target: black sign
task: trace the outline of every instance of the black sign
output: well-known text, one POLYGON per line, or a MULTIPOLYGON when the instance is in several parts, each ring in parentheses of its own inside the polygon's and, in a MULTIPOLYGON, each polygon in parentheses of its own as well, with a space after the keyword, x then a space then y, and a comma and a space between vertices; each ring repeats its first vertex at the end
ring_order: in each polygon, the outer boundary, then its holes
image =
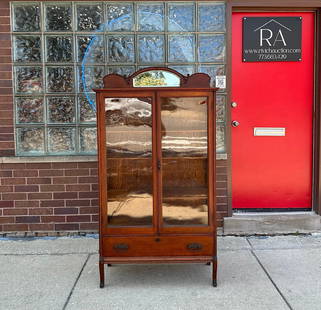
POLYGON ((302 17, 243 17, 243 62, 253 62, 286 61, 301 61, 301 35, 302 17))

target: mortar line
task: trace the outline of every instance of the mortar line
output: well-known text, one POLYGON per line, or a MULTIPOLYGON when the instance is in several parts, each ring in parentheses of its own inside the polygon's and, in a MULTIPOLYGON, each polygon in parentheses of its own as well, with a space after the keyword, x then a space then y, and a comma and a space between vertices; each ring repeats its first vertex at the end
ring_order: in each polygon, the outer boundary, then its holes
POLYGON ((88 255, 78 275, 70 292, 62 309, 63 310, 65 310, 70 300, 76 286, 79 280, 86 265, 91 255, 92 254, 88 254, 88 255))
POLYGON ((263 265, 256 254, 255 253, 253 247, 249 241, 247 237, 246 239, 249 244, 251 248, 250 252, 254 257, 266 275, 281 297, 286 304, 290 310, 294 310, 281 291, 270 275, 267 270, 263 265))

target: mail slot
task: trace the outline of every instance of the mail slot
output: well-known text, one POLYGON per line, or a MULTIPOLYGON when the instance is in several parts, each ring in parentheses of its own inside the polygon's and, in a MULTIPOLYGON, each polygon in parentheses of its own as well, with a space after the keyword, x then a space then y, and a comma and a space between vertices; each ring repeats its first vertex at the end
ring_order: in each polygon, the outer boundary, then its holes
POLYGON ((254 136, 285 136, 285 128, 266 127, 255 127, 254 130, 254 136))

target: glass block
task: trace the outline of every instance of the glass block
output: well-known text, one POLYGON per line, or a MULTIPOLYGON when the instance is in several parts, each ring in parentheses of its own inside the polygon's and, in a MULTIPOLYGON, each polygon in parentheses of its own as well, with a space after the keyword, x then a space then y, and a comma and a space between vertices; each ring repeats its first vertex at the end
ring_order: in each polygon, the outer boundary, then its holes
POLYGON ((13 21, 14 26, 13 27, 14 31, 27 32, 35 32, 40 31, 40 8, 38 4, 15 4, 13 7, 13 13, 14 23, 13 21))
POLYGON ((85 36, 77 37, 77 45, 78 57, 78 61, 80 62, 84 61, 83 60, 86 56, 85 63, 100 63, 104 62, 104 51, 103 36, 96 35, 98 36, 85 36))
POLYGON ((75 151, 75 129, 73 128, 49 128, 49 135, 48 148, 49 152, 54 153, 70 153, 75 151))
POLYGON ((138 30, 141 31, 153 31, 155 32, 164 30, 164 5, 162 4, 138 4, 137 11, 138 9, 138 30))
POLYGON ((132 63, 136 60, 135 59, 134 36, 108 36, 108 48, 109 60, 110 62, 119 63, 132 63))
POLYGON ((80 151, 82 152, 91 153, 95 153, 97 150, 97 129, 95 128, 80 128, 80 151))
POLYGON ((223 4, 213 4, 207 3, 209 4, 201 3, 203 4, 199 4, 199 31, 211 32, 220 31, 225 31, 225 5, 223 4))
POLYGON ((215 87, 215 77, 218 75, 225 75, 225 66, 223 65, 203 65, 199 66, 198 72, 200 72, 208 74, 211 78, 211 86, 214 87, 215 87))
POLYGON ((169 67, 175 70, 184 75, 188 75, 188 74, 190 75, 194 73, 195 71, 194 66, 171 66, 169 67))
POLYGON ((108 68, 108 74, 113 73, 120 74, 118 75, 128 76, 134 73, 135 71, 135 67, 133 66, 111 66, 109 67, 108 68))
POLYGON ((145 36, 141 35, 138 38, 139 60, 141 62, 147 63, 164 62, 164 36, 158 35, 149 35, 145 36))
POLYGON ((216 128, 216 151, 219 153, 221 153, 225 151, 225 130, 224 126, 221 126, 217 125, 216 128))
POLYGON ((34 154, 36 155, 44 153, 44 129, 42 128, 17 128, 17 150, 19 154, 33 155, 34 154))
POLYGON ((45 21, 46 30, 49 31, 67 31, 72 30, 72 10, 71 5, 64 5, 58 4, 56 5, 47 5, 45 11, 45 21))
POLYGON ((40 36, 15 36, 14 39, 14 61, 17 62, 40 62, 41 60, 41 41, 40 36))
POLYGON ((103 66, 99 66, 91 67, 85 66, 87 67, 82 67, 78 68, 78 73, 79 79, 78 84, 80 93, 81 92, 93 92, 94 87, 95 88, 102 88, 103 86, 103 78, 105 75, 105 70, 103 66))
POLYGON ((78 4, 77 7, 77 26, 79 31, 90 31, 99 29, 103 19, 103 13, 102 6, 98 4, 86 5, 82 4, 78 4))
POLYGON ((47 91, 50 92, 72 92, 73 90, 73 67, 48 67, 46 68, 47 72, 47 91))
POLYGON ((133 5, 128 3, 127 4, 123 3, 121 4, 111 4, 107 5, 107 29, 110 31, 132 31, 134 26, 133 9, 133 5))
POLYGON ((192 35, 182 35, 184 36, 172 35, 174 36, 169 36, 169 62, 193 62, 195 58, 194 51, 195 41, 195 37, 192 35))
POLYGON ((168 26, 168 30, 171 31, 175 31, 179 32, 186 31, 193 31, 195 30, 194 15, 194 5, 195 4, 192 3, 188 4, 169 4, 168 9, 169 7, 168 26))
POLYGON ((81 122, 96 122, 96 111, 95 96, 94 94, 92 95, 80 95, 78 98, 78 102, 79 118, 81 122))
POLYGON ((44 121, 43 118, 44 113, 42 112, 44 111, 43 106, 43 98, 37 97, 39 98, 17 97, 15 100, 16 104, 17 116, 17 120, 16 118, 17 123, 41 123, 44 121))
POLYGON ((75 105, 74 98, 72 97, 48 97, 47 99, 48 115, 48 121, 51 123, 71 123, 75 122, 75 105))
POLYGON ((43 88, 42 77, 42 68, 40 67, 16 67, 15 70, 15 76, 16 92, 28 94, 29 93, 38 93, 42 92, 43 88))
POLYGON ((72 36, 47 36, 46 39, 46 47, 47 61, 50 62, 71 62, 73 59, 73 46, 72 42, 73 40, 72 36))
POLYGON ((224 124, 225 118, 225 112, 226 100, 226 96, 222 95, 217 95, 216 98, 216 121, 219 122, 223 122, 224 124))
POLYGON ((225 35, 221 34, 216 34, 218 35, 200 35, 199 38, 199 61, 202 62, 224 62, 225 58, 225 35))

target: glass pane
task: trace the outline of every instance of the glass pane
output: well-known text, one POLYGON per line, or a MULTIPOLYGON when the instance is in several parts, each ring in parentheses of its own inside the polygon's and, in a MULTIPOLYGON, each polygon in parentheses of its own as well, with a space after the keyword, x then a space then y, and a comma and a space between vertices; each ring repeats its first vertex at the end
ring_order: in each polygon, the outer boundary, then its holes
POLYGON ((44 151, 44 129, 40 128, 18 128, 17 131, 17 144, 18 152, 19 154, 34 155, 38 155, 43 153, 44 151))
POLYGON ((194 54, 195 39, 193 35, 182 35, 178 36, 169 36, 169 62, 193 62, 195 57, 194 54))
POLYGON ((223 4, 204 4, 204 3, 199 5, 199 31, 209 32, 210 31, 216 32, 217 31, 225 31, 225 5, 223 4))
POLYGON ((93 92, 93 89, 98 88, 103 88, 103 78, 105 74, 105 69, 103 66, 87 67, 82 67, 78 68, 79 80, 78 85, 80 93, 81 92, 85 91, 86 92, 93 92))
POLYGON ((121 63, 133 63, 135 60, 134 40, 134 36, 109 36, 108 39, 108 44, 109 60, 110 62, 121 63))
POLYGON ((179 87, 180 85, 180 78, 176 75, 170 72, 158 70, 159 71, 153 70, 145 72, 144 72, 136 76, 133 80, 133 86, 136 87, 179 87))
POLYGON ((42 77, 42 68, 40 67, 16 67, 15 70, 16 88, 16 92, 28 94, 29 93, 38 93, 42 92, 43 88, 42 77))
POLYGON ((187 98, 161 98, 161 120, 162 172, 163 194, 162 209, 163 207, 163 221, 165 225, 208 225, 208 177, 207 173, 208 169, 207 140, 207 98, 203 97, 189 97, 187 98))
POLYGON ((129 31, 133 30, 134 24, 133 12, 133 8, 132 4, 113 4, 111 5, 107 5, 107 9, 108 29, 110 31, 129 31))
POLYGON ((203 65, 199 66, 198 72, 200 72, 208 74, 211 78, 211 86, 214 87, 215 87, 215 77, 218 75, 225 75, 225 66, 223 65, 203 65))
POLYGON ((151 63, 164 62, 164 36, 158 35, 152 35, 144 36, 140 35, 142 36, 138 36, 139 59, 140 62, 147 63, 151 63))
POLYGON ((51 123, 71 123, 75 122, 75 107, 74 98, 66 97, 50 97, 47 99, 48 113, 48 121, 51 123))
POLYGON ((115 73, 121 75, 128 76, 134 73, 135 71, 135 67, 133 66, 112 66, 108 67, 108 73, 115 73))
POLYGON ((85 54, 86 54, 85 64, 86 63, 99 63, 104 62, 104 51, 103 36, 95 35, 97 36, 81 36, 77 37, 78 62, 82 62, 84 58, 85 54), (87 50, 89 46, 90 44, 90 48, 87 50))
POLYGON ((81 152, 89 153, 93 153, 97 151, 97 129, 95 128, 80 128, 80 148, 81 152))
POLYGON ((223 125, 219 125, 219 123, 216 127, 216 151, 219 153, 224 153, 225 151, 225 127, 223 125))
POLYGON ((16 101, 17 117, 17 122, 20 123, 41 123, 44 121, 43 118, 43 99, 41 98, 29 98, 19 97, 14 101, 16 101))
POLYGON ((200 35, 199 38, 199 61, 202 62, 224 62, 225 60, 225 35, 218 34, 220 35, 200 35))
POLYGON ((21 5, 15 4, 13 8, 14 12, 13 17, 14 15, 14 31, 29 32, 35 32, 40 31, 40 8, 38 4, 29 4, 31 5, 23 4, 21 5))
POLYGON ((77 6, 77 22, 78 30, 81 31, 88 31, 97 30, 101 24, 102 22, 103 17, 103 13, 101 5, 88 5, 80 4, 78 5, 77 6))
POLYGON ((72 36, 47 36, 46 39, 46 52, 47 58, 46 58, 48 62, 71 62, 73 59, 73 55, 72 50, 73 52, 72 36))
POLYGON ((139 4, 138 7, 138 30, 141 31, 152 31, 156 32, 165 30, 164 29, 164 8, 163 4, 139 4))
POLYGON ((225 122, 225 107, 226 97, 223 95, 217 95, 216 98, 216 121, 219 122, 225 122))
POLYGON ((107 98, 105 102, 107 157, 107 177, 108 199, 108 225, 125 226, 152 225, 153 206, 152 187, 153 182, 152 177, 152 106, 150 98, 107 98))
POLYGON ((47 91, 50 92, 72 92, 73 90, 73 67, 47 67, 47 91))
POLYGON ((96 122, 96 111, 95 96, 94 94, 90 95, 86 94, 87 95, 80 95, 78 98, 78 103, 79 117, 81 122, 96 122))
POLYGON ((46 24, 46 30, 49 31, 67 31, 72 29, 72 9, 70 5, 64 5, 58 4, 60 5, 50 5, 46 6, 46 16, 45 20, 46 24))
POLYGON ((194 73, 195 71, 194 67, 193 65, 189 66, 172 66, 171 64, 170 68, 171 68, 186 76, 187 75, 189 74, 190 75, 194 73))
POLYGON ((169 5, 169 9, 168 28, 169 31, 175 31, 179 32, 184 31, 194 31, 195 27, 194 26, 194 4, 172 4, 174 5, 169 5))
POLYGON ((41 60, 41 41, 40 36, 15 36, 14 39, 14 61, 17 62, 40 62, 41 60))
POLYGON ((75 129, 73 128, 49 128, 49 141, 48 146, 49 152, 54 153, 61 153, 61 154, 74 152, 75 150, 75 129))

